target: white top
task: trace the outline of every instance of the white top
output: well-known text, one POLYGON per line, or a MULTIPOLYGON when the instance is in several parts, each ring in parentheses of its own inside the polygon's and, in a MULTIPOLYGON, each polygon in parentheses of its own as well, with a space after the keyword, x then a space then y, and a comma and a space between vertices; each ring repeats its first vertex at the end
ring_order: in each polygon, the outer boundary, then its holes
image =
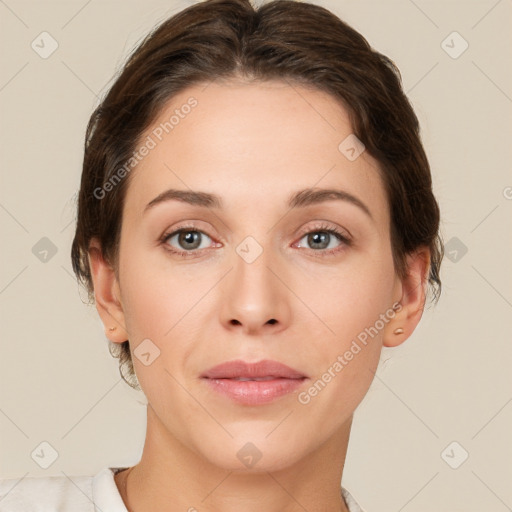
MULTIPOLYGON (((128 512, 116 485, 114 475, 118 472, 128 468, 112 467, 106 467, 94 476, 82 476, 70 478, 66 476, 38 477, 26 477, 19 479, 6 479, 0 480, 0 512, 128 512)), ((342 488, 342 492, 350 512, 364 512, 346 489, 342 488)))

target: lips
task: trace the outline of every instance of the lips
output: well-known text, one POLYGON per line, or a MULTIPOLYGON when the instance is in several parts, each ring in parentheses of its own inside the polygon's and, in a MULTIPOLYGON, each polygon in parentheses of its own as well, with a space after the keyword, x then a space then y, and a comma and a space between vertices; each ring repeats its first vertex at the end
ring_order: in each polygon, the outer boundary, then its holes
POLYGON ((298 389, 309 378, 297 370, 276 361, 264 360, 257 363, 247 363, 241 360, 237 360, 220 364, 208 370, 201 376, 210 389, 230 399, 239 404, 252 405, 259 405, 271 402, 298 389))
POLYGON ((252 380, 259 380, 275 378, 296 379, 301 379, 306 377, 304 374, 279 362, 270 360, 264 360, 257 363, 247 363, 241 360, 236 360, 223 363, 212 368, 205 372, 201 377, 212 379, 229 379, 252 380))

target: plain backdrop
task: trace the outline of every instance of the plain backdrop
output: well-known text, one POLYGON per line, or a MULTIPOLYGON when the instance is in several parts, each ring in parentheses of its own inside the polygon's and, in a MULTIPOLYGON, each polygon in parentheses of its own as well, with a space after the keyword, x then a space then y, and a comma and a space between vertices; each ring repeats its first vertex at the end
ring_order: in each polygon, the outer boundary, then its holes
MULTIPOLYGON (((376 49, 391 57, 401 70, 404 86, 421 121, 423 139, 432 167, 435 192, 442 210, 442 230, 447 252, 442 271, 444 287, 440 303, 428 309, 413 336, 398 349, 386 349, 375 381, 355 415, 343 483, 368 512, 500 512, 512 509, 512 381, 510 368, 512 356, 512 177, 511 173, 512 107, 512 2, 508 0, 463 1, 401 0, 318 1, 360 31, 376 49)), ((135 464, 140 458, 145 432, 145 396, 130 389, 120 378, 117 360, 111 357, 96 309, 84 305, 70 265, 70 247, 74 232, 76 193, 79 185, 85 127, 90 115, 133 46, 157 23, 194 2, 172 0, 130 1, 92 0, 40 1, 0 0, 0 70, 1 152, 0 220, 2 241, 0 277, 1 339, 0 378, 0 478, 59 475, 93 475, 103 467, 135 464), (56 457, 46 470, 36 462, 41 446, 56 457)))

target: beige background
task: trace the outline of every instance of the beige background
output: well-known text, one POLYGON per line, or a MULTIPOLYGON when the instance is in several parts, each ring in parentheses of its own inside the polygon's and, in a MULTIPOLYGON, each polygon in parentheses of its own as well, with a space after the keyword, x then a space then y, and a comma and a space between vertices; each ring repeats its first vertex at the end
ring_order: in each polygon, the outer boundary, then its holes
MULTIPOLYGON (((387 349, 376 379, 356 414, 343 483, 369 512, 500 512, 512 509, 512 385, 511 380, 512 274, 510 265, 512 249, 511 113, 512 109, 511 26, 512 2, 508 0, 463 1, 405 0, 326 1, 315 1, 331 9, 365 35, 372 45, 395 60, 423 127, 423 136, 433 169, 435 189, 443 214, 442 232, 450 253, 443 266, 444 293, 438 305, 427 310, 415 334, 399 349, 387 349), (465 450, 470 456, 457 470, 447 465, 460 463, 465 450), (470 47, 454 59, 466 40, 470 47), (455 30, 463 37, 451 36, 442 43, 455 30), (459 444, 444 451, 454 440, 459 444)), ((117 361, 110 357, 97 311, 82 304, 68 255, 74 231, 74 196, 79 185, 85 123, 130 49, 154 24, 193 2, 153 0, 144 2, 95 0, 42 1, 2 0, 0 4, 1 28, 0 125, 1 161, 0 217, 2 242, 0 280, 1 333, 0 386, 0 478, 51 475, 93 475, 103 467, 133 464, 140 458, 145 428, 144 396, 131 390, 118 375, 117 361), (45 60, 31 48, 31 42, 45 30, 58 42, 58 49, 45 60), (59 455, 45 471, 30 456, 45 440, 59 455), (58 252, 40 262, 36 245, 43 236, 51 240, 58 252)))

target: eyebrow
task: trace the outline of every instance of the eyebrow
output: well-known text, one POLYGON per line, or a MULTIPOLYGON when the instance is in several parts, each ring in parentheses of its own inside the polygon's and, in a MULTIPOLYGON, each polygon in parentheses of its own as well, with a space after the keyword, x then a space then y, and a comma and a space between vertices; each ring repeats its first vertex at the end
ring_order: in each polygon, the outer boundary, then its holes
MULTIPOLYGON (((343 190, 335 189, 307 188, 294 193, 289 197, 287 205, 291 209, 301 208, 322 203, 327 201, 338 200, 348 202, 356 206, 360 209, 373 220, 373 217, 368 207, 359 199, 355 196, 343 190)), ((219 209, 223 209, 223 202, 221 197, 215 194, 204 192, 188 190, 172 189, 168 189, 160 194, 148 203, 144 209, 144 213, 159 204, 174 200, 183 202, 195 206, 219 209)))

